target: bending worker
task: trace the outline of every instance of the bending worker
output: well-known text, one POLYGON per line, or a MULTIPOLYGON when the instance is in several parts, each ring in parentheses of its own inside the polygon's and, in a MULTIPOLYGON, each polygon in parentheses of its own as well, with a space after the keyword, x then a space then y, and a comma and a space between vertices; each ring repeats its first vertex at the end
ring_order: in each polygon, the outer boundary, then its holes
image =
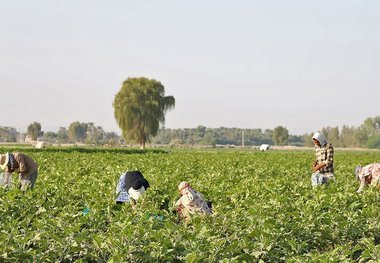
POLYGON ((19 173, 19 186, 22 190, 26 190, 28 187, 33 188, 35 184, 36 180, 38 176, 38 166, 34 160, 26 154, 20 153, 11 153, 7 152, 6 154, 0 154, 0 168, 5 172, 3 181, 4 185, 10 185, 11 181, 11 173, 15 172, 19 173))

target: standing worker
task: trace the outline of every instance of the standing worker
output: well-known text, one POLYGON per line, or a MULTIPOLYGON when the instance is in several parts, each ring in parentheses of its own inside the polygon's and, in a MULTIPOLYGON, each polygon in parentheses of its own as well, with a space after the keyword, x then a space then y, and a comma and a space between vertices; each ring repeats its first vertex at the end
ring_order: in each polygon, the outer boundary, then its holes
POLYGON ((311 177, 312 186, 316 186, 328 183, 329 180, 335 180, 334 173, 334 150, 332 145, 326 141, 324 137, 321 133, 318 132, 313 135, 312 139, 315 147, 316 156, 316 160, 312 167, 313 173, 311 177))
POLYGON ((19 188, 24 191, 28 188, 33 188, 35 184, 36 180, 38 176, 38 166, 31 157, 25 154, 21 153, 11 153, 7 152, 6 154, 0 154, 0 166, 1 170, 4 170, 4 179, 3 184, 9 186, 11 182, 11 173, 15 172, 19 173, 19 188))

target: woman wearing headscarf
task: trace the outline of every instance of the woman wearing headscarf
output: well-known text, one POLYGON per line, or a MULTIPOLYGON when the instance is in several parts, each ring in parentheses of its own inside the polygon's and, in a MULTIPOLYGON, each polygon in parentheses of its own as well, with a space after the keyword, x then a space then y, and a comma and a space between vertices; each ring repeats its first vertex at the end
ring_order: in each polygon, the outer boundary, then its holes
POLYGON ((201 194, 192 188, 188 182, 181 182, 178 188, 180 192, 181 196, 177 202, 176 201, 175 207, 180 219, 188 220, 191 214, 195 214, 208 215, 212 214, 211 203, 206 201, 201 194))
POLYGON ((149 183, 144 177, 140 171, 128 171, 122 174, 119 179, 116 189, 117 198, 115 200, 117 204, 121 204, 125 202, 129 202, 132 198, 133 203, 146 191, 148 187, 150 187, 149 183))
POLYGON ((372 163, 363 167, 361 166, 357 166, 355 170, 356 179, 360 182, 360 186, 357 192, 362 192, 367 185, 376 186, 380 186, 380 163, 372 163))
POLYGON ((38 176, 38 166, 31 157, 25 154, 21 153, 11 153, 7 152, 6 154, 0 154, 0 168, 5 171, 3 181, 4 186, 9 186, 11 182, 11 173, 15 172, 19 173, 20 188, 25 191, 28 187, 33 188, 35 184, 36 180, 38 176))
POLYGON ((312 140, 314 144, 316 155, 316 160, 312 167, 313 173, 311 177, 312 186, 316 186, 327 183, 330 180, 335 180, 334 173, 334 150, 332 145, 326 141, 324 137, 319 131, 313 134, 312 140))

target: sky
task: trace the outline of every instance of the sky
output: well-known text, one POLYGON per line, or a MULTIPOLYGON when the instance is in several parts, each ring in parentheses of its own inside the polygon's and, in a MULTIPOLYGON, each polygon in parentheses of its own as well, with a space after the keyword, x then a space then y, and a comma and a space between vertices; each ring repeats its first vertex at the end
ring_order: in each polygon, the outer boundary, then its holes
POLYGON ((40 0, 0 0, 0 93, 1 103, 0 126, 11 126, 23 132, 32 121, 40 122, 43 131, 57 131, 75 121, 92 122, 108 131, 121 132, 114 118, 113 101, 123 81, 130 77, 145 77, 159 81, 165 86, 165 94, 175 96, 176 108, 166 114, 165 128, 194 128, 200 125, 212 128, 225 127, 272 129, 279 125, 286 127, 292 135, 299 135, 316 131, 328 126, 359 126, 366 118, 380 116, 380 15, 380 1, 336 0, 231 0, 189 1, 171 0, 149 1, 109 0, 68 0, 62 1, 40 0))

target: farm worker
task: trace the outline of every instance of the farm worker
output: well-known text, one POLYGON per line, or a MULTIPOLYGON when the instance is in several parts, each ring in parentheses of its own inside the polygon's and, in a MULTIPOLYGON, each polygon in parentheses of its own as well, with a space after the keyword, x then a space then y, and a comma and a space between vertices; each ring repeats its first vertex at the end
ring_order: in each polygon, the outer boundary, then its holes
POLYGON ((28 187, 33 188, 35 184, 36 180, 38 176, 38 165, 34 162, 32 158, 25 154, 21 153, 11 153, 7 152, 6 154, 0 154, 0 168, 5 171, 4 176, 4 184, 10 185, 11 177, 11 173, 15 172, 19 173, 19 178, 20 186, 21 190, 26 190, 28 187))
POLYGON ((312 186, 316 186, 327 183, 330 180, 335 180, 334 173, 334 166, 333 162, 334 152, 333 146, 325 140, 324 136, 318 132, 313 135, 312 139, 315 147, 316 156, 316 160, 312 167, 313 173, 311 177, 312 186))
POLYGON ((188 220, 190 218, 190 214, 195 214, 195 213, 203 215, 208 215, 212 214, 211 203, 206 201, 201 194, 192 188, 188 182, 181 182, 178 188, 181 195, 180 199, 176 202, 175 207, 180 219, 188 220))
POLYGON ((380 177, 380 163, 372 163, 363 167, 361 166, 357 166, 355 170, 356 179, 360 182, 360 186, 357 192, 362 192, 367 185, 378 186, 380 186, 380 181, 379 183, 380 177))
POLYGON ((149 187, 149 183, 144 177, 140 171, 128 171, 120 175, 119 181, 116 188, 116 194, 118 195, 116 199, 116 203, 121 204, 125 202, 129 202, 132 197, 132 202, 138 199, 147 189, 149 187))

